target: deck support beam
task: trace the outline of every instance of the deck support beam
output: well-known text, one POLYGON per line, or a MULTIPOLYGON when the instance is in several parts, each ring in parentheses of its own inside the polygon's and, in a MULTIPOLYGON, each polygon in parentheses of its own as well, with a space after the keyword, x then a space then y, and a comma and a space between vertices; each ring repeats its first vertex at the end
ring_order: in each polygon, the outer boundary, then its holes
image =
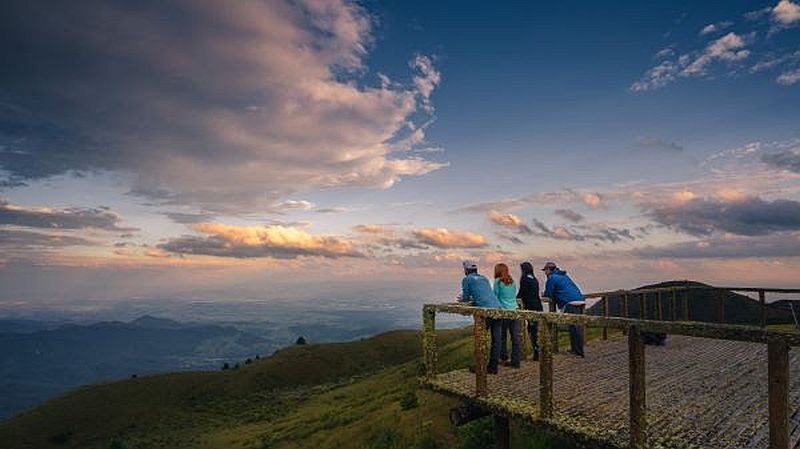
POLYGON ((476 387, 475 393, 477 397, 485 396, 488 392, 487 377, 486 339, 485 318, 477 312, 473 314, 474 322, 474 352, 476 387))
POLYGON ((789 419, 789 346, 780 342, 769 342, 768 347, 768 370, 769 420, 770 449, 790 449, 789 419))
POLYGON ((540 392, 540 418, 545 420, 553 418, 553 354, 551 340, 554 336, 553 330, 556 325, 543 321, 539 321, 538 327, 540 344, 539 372, 540 392))
POLYGON ((470 404, 459 407, 451 408, 449 415, 449 420, 454 426, 458 427, 491 414, 492 413, 484 409, 471 404, 470 404))
POLYGON ((510 449, 510 429, 509 420, 506 416, 495 414, 494 417, 494 424, 496 439, 496 449, 510 449))
POLYGON ((646 383, 645 364, 645 347, 641 332, 638 326, 632 326, 629 330, 628 338, 629 344, 629 397, 630 443, 629 447, 632 449, 647 449, 646 399, 646 392, 645 387, 646 383))

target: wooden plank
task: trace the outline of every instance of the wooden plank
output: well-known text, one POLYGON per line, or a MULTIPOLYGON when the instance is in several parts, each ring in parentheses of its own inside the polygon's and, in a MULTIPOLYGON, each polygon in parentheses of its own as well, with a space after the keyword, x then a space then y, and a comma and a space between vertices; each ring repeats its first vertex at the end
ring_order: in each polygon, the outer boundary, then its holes
POLYGON ((766 305, 765 296, 765 290, 759 290, 758 294, 759 298, 761 317, 760 318, 761 327, 764 328, 768 325, 768 316, 767 314, 768 310, 766 305))
POLYGON ((488 391, 487 382, 487 369, 486 346, 486 333, 484 330, 484 317, 476 311, 473 315, 474 321, 474 349, 475 371, 475 395, 480 397, 486 395, 488 391))
POLYGON ((769 343, 768 348, 768 379, 769 385, 768 389, 769 401, 769 421, 770 449, 789 449, 790 445, 789 422, 789 347, 782 343, 769 343))
POLYGON ((436 375, 438 350, 437 352, 435 329, 435 324, 436 308, 425 306, 423 309, 423 325, 422 346, 425 368, 425 376, 429 379, 436 375))
POLYGON ((635 449, 645 449, 647 446, 646 399, 645 350, 645 345, 640 331, 638 327, 634 326, 629 329, 628 340, 629 346, 628 350, 629 354, 629 412, 630 448, 635 449))
POLYGON ((510 431, 509 420, 506 416, 495 414, 494 417, 494 423, 496 439, 496 449, 510 449, 510 431))
POLYGON ((553 325, 544 321, 539 321, 538 326, 540 349, 539 369, 540 409, 540 418, 544 420, 551 419, 553 415, 553 354, 551 340, 553 337, 553 325))
MULTIPOLYGON (((602 303, 602 310, 603 316, 607 318, 609 315, 609 297, 606 296, 601 299, 602 303)), ((608 326, 603 326, 602 331, 602 339, 607 341, 608 337, 608 326)))

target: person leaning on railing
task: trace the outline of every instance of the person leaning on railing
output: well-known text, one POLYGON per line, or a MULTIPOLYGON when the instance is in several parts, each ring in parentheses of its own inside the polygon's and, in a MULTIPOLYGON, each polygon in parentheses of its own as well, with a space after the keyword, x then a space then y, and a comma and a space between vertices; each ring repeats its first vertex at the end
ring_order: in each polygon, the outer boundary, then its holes
MULTIPOLYGON (((521 363, 521 350, 520 321, 513 319, 502 319, 501 344, 500 359, 504 364, 515 368, 519 368, 521 363), (509 365, 508 361, 508 347, 507 343, 509 332, 511 336, 511 360, 509 365)), ((508 310, 515 310, 518 308, 516 299, 517 291, 515 283, 509 272, 508 266, 503 263, 495 264, 493 291, 499 302, 501 309, 508 310)))
MULTIPOLYGON (((543 311, 543 308, 540 296, 539 284, 534 274, 534 269, 532 264, 526 261, 520 264, 521 274, 517 298, 521 300, 522 306, 525 310, 543 311)), ((538 322, 534 320, 529 320, 527 326, 532 348, 533 361, 538 361, 539 357, 538 332, 538 322)))
MULTIPOLYGON (((564 270, 559 269, 555 263, 551 262, 547 262, 542 270, 547 277, 545 288, 544 296, 549 298, 555 302, 559 309, 566 313, 579 314, 583 314, 585 303, 584 296, 578 287, 571 279, 564 270)), ((582 331, 581 327, 573 324, 569 326, 571 348, 569 352, 574 355, 584 358, 582 331)))
MULTIPOLYGON (((464 271, 464 277, 462 280, 462 291, 458 298, 458 302, 474 303, 476 307, 500 309, 500 305, 487 278, 479 274, 477 265, 474 261, 466 260, 462 264, 464 271)), ((488 317, 485 320, 485 324, 491 335, 491 347, 490 356, 487 368, 487 372, 491 374, 497 374, 501 339, 502 321, 488 317)))

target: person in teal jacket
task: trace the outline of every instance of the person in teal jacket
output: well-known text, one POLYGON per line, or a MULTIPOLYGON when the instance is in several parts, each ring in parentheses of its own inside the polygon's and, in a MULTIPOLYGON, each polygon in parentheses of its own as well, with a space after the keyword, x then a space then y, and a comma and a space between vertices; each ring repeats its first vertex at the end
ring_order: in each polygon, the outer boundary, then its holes
MULTIPOLYGON (((495 295, 498 299, 501 309, 510 310, 516 310, 518 307, 516 286, 512 277, 510 276, 507 264, 500 263, 495 266, 495 277, 493 289, 495 295)), ((520 367, 521 355, 521 345, 520 324, 518 320, 508 319, 502 319, 502 326, 500 356, 500 360, 504 361, 508 360, 507 346, 508 334, 511 333, 511 359, 510 366, 517 368, 520 367)))

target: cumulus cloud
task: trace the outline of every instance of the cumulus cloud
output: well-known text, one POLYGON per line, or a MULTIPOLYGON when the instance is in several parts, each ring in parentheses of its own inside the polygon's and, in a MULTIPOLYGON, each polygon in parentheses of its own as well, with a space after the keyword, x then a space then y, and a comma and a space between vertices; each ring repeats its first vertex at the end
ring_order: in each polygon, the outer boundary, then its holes
POLYGON ((790 171, 796 173, 800 173, 800 149, 794 150, 786 150, 776 153, 769 153, 761 155, 761 160, 768 165, 774 167, 790 171))
POLYGON ((371 233, 375 234, 378 233, 382 233, 386 231, 386 226, 380 225, 373 225, 362 224, 353 226, 353 229, 358 232, 365 233, 371 233))
POLYGON ((205 236, 187 235, 170 239, 165 243, 158 245, 158 249, 177 254, 204 255, 222 257, 245 258, 265 257, 289 259, 305 256, 318 256, 330 258, 362 256, 353 242, 340 238, 331 236, 313 235, 302 229, 280 225, 262 226, 239 226, 206 223, 193 225, 191 229, 205 236))
POLYGON ((106 207, 94 208, 79 208, 75 207, 63 208, 33 207, 25 207, 14 205, 7 201, 0 199, 0 225, 10 225, 35 228, 73 229, 95 229, 119 231, 128 231, 134 229, 121 226, 121 217, 106 207))
POLYGON ((531 228, 523 222, 521 218, 511 213, 503 213, 493 210, 492 210, 487 213, 487 217, 491 222, 503 227, 522 234, 531 234, 532 232, 531 228))
POLYGON ((788 26, 792 25, 800 20, 800 4, 787 0, 780 0, 776 6, 772 10, 772 16, 774 21, 783 26, 788 26))
POLYGON ((582 221, 585 217, 581 214, 571 209, 556 209, 554 212, 555 214, 572 222, 578 222, 582 221))
POLYGON ((445 228, 423 228, 412 231, 412 234, 419 242, 439 248, 447 249, 454 248, 481 248, 487 246, 486 239, 482 235, 466 231, 456 230, 452 230, 445 228))
POLYGON ((705 72, 707 66, 714 61, 738 61, 746 58, 750 55, 750 51, 744 48, 746 43, 742 37, 732 31, 724 36, 710 43, 702 54, 698 57, 681 72, 685 76, 693 76, 701 74, 705 72))
POLYGON ((575 204, 581 204, 593 208, 605 208, 609 206, 609 202, 621 199, 628 195, 618 192, 599 192, 588 190, 578 190, 568 189, 566 190, 536 193, 520 197, 502 199, 489 202, 485 202, 468 205, 456 210, 462 212, 480 213, 485 214, 492 210, 503 211, 531 206, 548 205, 575 204))
POLYGON ((178 212, 166 212, 163 214, 173 221, 180 224, 188 224, 203 223, 211 221, 215 215, 206 213, 178 212))
POLYGON ((723 196, 716 198, 698 198, 659 204, 645 205, 646 214, 655 222, 668 227, 691 235, 706 236, 716 233, 729 233, 748 236, 763 235, 775 232, 800 230, 800 202, 786 199, 764 200, 758 197, 736 197, 727 199, 723 196))
POLYGON ((405 176, 421 176, 447 164, 394 152, 392 141, 407 130, 415 132, 413 142, 424 142, 424 127, 413 123, 419 115, 433 112, 430 96, 442 79, 429 56, 413 56, 408 80, 367 85, 364 60, 373 44, 373 19, 359 4, 346 0, 248 2, 182 1, 169 5, 148 0, 135 9, 123 1, 50 2, 46 5, 11 0, 0 19, 0 50, 3 65, 15 68, 0 72, 0 82, 8 94, 0 105, 0 168, 10 176, 2 181, 6 186, 66 173, 111 170, 135 174, 139 178, 130 192, 160 203, 197 205, 211 212, 250 212, 255 208, 263 209, 296 191, 337 186, 389 187, 405 176))

